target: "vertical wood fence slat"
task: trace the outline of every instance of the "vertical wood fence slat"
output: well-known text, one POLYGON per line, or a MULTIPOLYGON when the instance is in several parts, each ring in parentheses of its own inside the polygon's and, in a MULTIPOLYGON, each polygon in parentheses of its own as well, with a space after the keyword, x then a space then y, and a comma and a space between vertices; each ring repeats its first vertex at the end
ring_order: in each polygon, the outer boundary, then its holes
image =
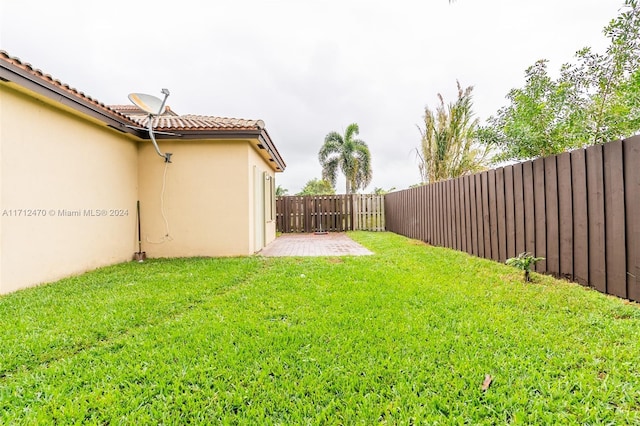
POLYGON ((555 276, 559 276, 559 225, 558 220, 559 216, 558 203, 557 172, 556 156, 544 158, 545 172, 545 206, 546 226, 547 230, 546 235, 546 270, 555 276))
POLYGON ((446 205, 444 198, 444 193, 443 182, 437 182, 438 192, 438 228, 440 231, 439 240, 438 244, 442 246, 446 246, 446 236, 447 230, 445 225, 446 205))
POLYGON ((446 192, 445 188, 446 186, 446 182, 439 182, 440 191, 441 213, 441 219, 440 225, 442 229, 442 240, 441 245, 448 247, 449 230, 447 225, 447 221, 448 209, 446 199, 446 192))
POLYGON ((545 210, 546 206, 545 201, 545 177, 544 158, 540 158, 533 161, 534 202, 535 222, 535 256, 544 259, 536 264, 536 271, 541 272, 546 270, 546 247, 546 214, 545 210))
POLYGON ((490 199, 489 201, 490 196, 488 188, 489 186, 489 173, 485 172, 480 175, 482 182, 482 201, 483 199, 482 208, 483 234, 484 234, 483 240, 484 242, 484 253, 483 257, 487 258, 491 258, 491 244, 490 235, 491 231, 490 224, 490 213, 489 209, 490 199))
POLYGON ((504 170, 505 195, 506 233, 506 240, 507 244, 506 251, 506 257, 511 258, 517 255, 515 247, 516 238, 515 223, 515 214, 514 207, 515 209, 514 191, 513 166, 507 166, 504 170))
POLYGON ((573 279, 573 260, 574 256, 573 247, 573 241, 574 237, 573 232, 574 216, 572 200, 572 170, 571 157, 570 153, 563 153, 557 157, 558 198, 559 218, 559 242, 560 246, 559 261, 559 272, 562 277, 569 279, 573 279))
POLYGON ((632 300, 640 301, 640 221, 639 217, 640 207, 640 166, 640 136, 632 140, 626 140, 624 143, 624 169, 626 221, 627 263, 627 269, 626 273, 628 297, 632 300))
POLYGON ((440 203, 438 197, 439 193, 438 188, 439 190, 438 183, 430 186, 431 211, 433 212, 432 216, 432 224, 431 231, 434 233, 431 239, 435 245, 440 245, 440 203))
POLYGON ((523 169, 522 164, 517 164, 513 166, 514 184, 514 199, 515 221, 515 255, 525 252, 525 239, 526 235, 525 226, 525 220, 523 182, 523 169))
POLYGON ((449 229, 448 242, 448 247, 455 247, 455 229, 454 225, 455 215, 455 210, 453 209, 452 202, 453 191, 452 190, 452 180, 445 181, 445 188, 447 195, 447 228, 449 229))
POLYGON ((534 202, 535 204, 534 190, 533 167, 533 162, 529 161, 522 164, 523 168, 523 183, 525 227, 525 251, 535 256, 535 222, 536 224, 534 202))
POLYGON ((572 190, 573 214, 573 279, 577 282, 583 285, 589 285, 589 222, 587 192, 587 180, 586 157, 585 150, 577 150, 570 153, 571 159, 571 172, 572 178, 571 182, 572 190))
POLYGON ((479 255, 478 246, 477 214, 477 201, 475 185, 475 175, 471 175, 473 176, 468 176, 469 180, 469 193, 470 207, 471 239, 471 254, 477 256, 479 255))
POLYGON ((442 236, 443 232, 442 221, 442 214, 441 191, 440 192, 441 186, 439 182, 434 185, 435 193, 435 201, 434 205, 436 222, 435 227, 436 238, 435 239, 436 245, 443 246, 443 240, 442 236))
POLYGON ((419 190, 414 191, 418 197, 419 209, 419 214, 418 219, 420 222, 420 239, 423 241, 427 241, 428 237, 427 228, 428 230, 429 220, 427 199, 425 195, 426 186, 425 188, 424 186, 420 188, 416 188, 419 190))
POLYGON ((456 250, 463 251, 462 246, 462 232, 461 217, 463 213, 462 205, 461 207, 460 202, 460 192, 459 185, 460 179, 456 179, 453 181, 454 195, 454 211, 456 214, 456 221, 455 225, 456 229, 456 244, 455 246, 456 250))
POLYGON ((467 252, 466 239, 466 232, 467 234, 466 225, 466 207, 464 203, 464 178, 458 178, 456 180, 458 187, 458 191, 460 214, 460 250, 466 252, 467 252))
POLYGON ((624 190, 623 159, 622 140, 603 144, 604 176, 605 210, 606 260, 607 293, 623 298, 627 298, 626 261, 624 190))
POLYGON ((506 214, 504 180, 504 168, 496 169, 496 193, 498 240, 498 252, 497 257, 498 261, 502 263, 506 261, 507 258, 506 253, 507 246, 506 229, 506 214))
POLYGON ((473 254, 472 243, 472 234, 471 213, 472 209, 471 204, 471 197, 470 176, 464 176, 463 180, 464 188, 465 217, 465 225, 467 233, 466 236, 466 241, 467 253, 473 254))
POLYGON ((485 243, 487 236, 484 229, 483 206, 484 204, 482 188, 482 175, 486 180, 486 173, 482 173, 474 176, 476 183, 475 187, 476 189, 476 202, 477 206, 476 211, 477 216, 476 217, 478 231, 477 242, 478 252, 478 256, 485 257, 484 243, 485 243))
POLYGON ((488 177, 488 200, 489 206, 488 211, 490 230, 489 234, 490 246, 490 250, 487 252, 485 257, 490 258, 494 260, 498 260, 498 255, 499 251, 498 244, 499 244, 498 227, 497 201, 496 190, 496 175, 495 170, 489 170, 487 175, 488 177))
POLYGON ((603 182, 604 178, 602 153, 602 146, 596 145, 586 149, 587 181, 587 186, 589 189, 587 201, 589 243, 588 241, 589 255, 589 283, 600 292, 607 292, 606 277, 605 237, 604 184, 603 182))
POLYGON ((436 202, 435 208, 436 212, 436 244, 440 246, 444 246, 444 228, 442 222, 443 213, 442 196, 441 185, 439 182, 435 184, 436 202))

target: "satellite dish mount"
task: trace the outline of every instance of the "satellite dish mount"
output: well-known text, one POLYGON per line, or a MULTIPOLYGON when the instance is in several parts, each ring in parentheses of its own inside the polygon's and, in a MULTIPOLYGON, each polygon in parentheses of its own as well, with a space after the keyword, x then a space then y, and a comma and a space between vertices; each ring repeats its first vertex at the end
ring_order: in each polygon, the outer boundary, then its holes
POLYGON ((168 89, 164 88, 160 92, 165 95, 162 100, 154 96, 140 93, 132 93, 128 95, 130 101, 139 108, 148 114, 148 130, 155 149, 158 155, 164 158, 166 163, 171 163, 171 159, 172 153, 167 153, 163 154, 158 147, 153 130, 153 118, 162 114, 165 110, 165 103, 170 93, 168 89))

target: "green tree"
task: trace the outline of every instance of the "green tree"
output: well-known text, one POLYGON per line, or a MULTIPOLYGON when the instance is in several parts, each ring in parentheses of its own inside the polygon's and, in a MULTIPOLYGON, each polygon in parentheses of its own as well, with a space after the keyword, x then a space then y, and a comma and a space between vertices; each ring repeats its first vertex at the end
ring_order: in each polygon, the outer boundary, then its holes
POLYGON ((538 61, 526 71, 526 82, 524 88, 511 90, 508 95, 509 105, 500 109, 478 133, 482 142, 501 151, 496 160, 514 159, 522 160, 559 153, 570 149, 609 141, 630 136, 640 131, 640 99, 640 8, 637 0, 626 0, 620 14, 605 27, 604 33, 610 40, 609 46, 602 55, 586 47, 576 53, 576 64, 567 63, 562 66, 558 79, 552 79, 547 72, 547 60, 538 61))
POLYGON ((332 195, 336 193, 333 187, 330 182, 316 178, 308 181, 304 187, 297 195, 332 195))
POLYGON ((577 53, 579 64, 573 71, 578 77, 578 82, 592 89, 590 119, 587 123, 587 132, 590 143, 602 143, 628 136, 640 130, 640 120, 633 94, 629 92, 637 75, 640 64, 640 9, 637 0, 627 0, 619 16, 612 20, 604 30, 605 35, 611 40, 605 54, 596 54, 587 48, 577 53), (634 103, 636 108, 633 115, 634 103))
POLYGON ((495 161, 515 159, 525 159, 555 154, 565 151, 567 147, 577 146, 584 142, 585 135, 583 130, 586 117, 585 102, 568 76, 555 81, 548 74, 546 60, 540 60, 526 70, 526 83, 524 88, 511 90, 507 96, 510 102, 509 106, 501 108, 496 115, 488 118, 488 125, 477 130, 479 139, 488 146, 497 148, 501 153, 493 157, 495 161))
POLYGON ((419 168, 423 182, 436 182, 440 180, 457 177, 467 173, 477 172, 486 168, 488 150, 476 142, 476 130, 478 126, 478 119, 474 118, 472 98, 472 86, 463 89, 457 81, 458 97, 456 101, 446 105, 442 96, 438 94, 439 104, 433 112, 429 107, 425 107, 424 128, 420 128, 421 136, 421 146, 416 151, 420 161, 419 168))
POLYGON ((387 190, 384 189, 380 187, 375 187, 371 194, 376 195, 384 195, 390 192, 392 192, 396 190, 396 188, 394 187, 392 187, 387 190))
POLYGON ((284 188, 280 185, 279 184, 276 188, 276 196, 286 196, 288 192, 288 189, 284 188))
POLYGON ((347 127, 343 136, 336 132, 331 132, 326 135, 324 142, 319 152, 319 160, 322 167, 322 178, 330 183, 334 188, 336 183, 338 170, 342 171, 346 179, 346 194, 355 192, 360 188, 364 189, 372 180, 371 156, 367 143, 355 137, 359 134, 359 128, 356 123, 352 123, 347 127))

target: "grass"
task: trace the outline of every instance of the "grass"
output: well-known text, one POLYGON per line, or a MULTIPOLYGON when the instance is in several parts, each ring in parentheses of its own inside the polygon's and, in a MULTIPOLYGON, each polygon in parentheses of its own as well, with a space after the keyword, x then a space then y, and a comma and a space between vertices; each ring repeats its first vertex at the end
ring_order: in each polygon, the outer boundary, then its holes
POLYGON ((377 254, 365 257, 180 259, 121 264, 0 298, 0 424, 510 424, 640 424, 640 307, 573 284, 534 274, 534 283, 524 284, 520 270, 445 249, 435 248, 390 233, 357 233, 350 235, 377 254), (486 373, 494 378, 489 390, 480 390, 486 373))

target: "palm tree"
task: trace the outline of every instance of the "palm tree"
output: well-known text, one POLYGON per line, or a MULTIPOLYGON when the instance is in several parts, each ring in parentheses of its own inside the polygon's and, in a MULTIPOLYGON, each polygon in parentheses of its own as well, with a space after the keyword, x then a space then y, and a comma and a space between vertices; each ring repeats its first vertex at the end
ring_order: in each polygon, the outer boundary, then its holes
POLYGON ((486 168, 488 150, 480 146, 476 140, 476 132, 478 125, 478 119, 473 117, 472 104, 472 85, 464 90, 457 81, 458 95, 456 102, 445 105, 443 97, 438 93, 440 103, 435 112, 426 107, 424 116, 425 128, 420 130, 422 136, 421 147, 417 150, 421 163, 419 167, 423 181, 430 183, 445 179, 458 177, 467 173, 477 172, 486 168))
POLYGON ((288 192, 288 189, 284 188, 280 185, 279 184, 276 188, 276 193, 275 195, 279 197, 282 196, 286 196, 288 192))
POLYGON ((322 178, 328 181, 335 187, 338 169, 344 173, 346 180, 346 194, 354 192, 359 188, 363 189, 370 183, 372 178, 371 157, 369 149, 366 143, 356 137, 359 133, 359 128, 356 123, 352 123, 346 129, 343 136, 336 132, 331 132, 325 136, 324 143, 319 152, 319 160, 322 167, 322 178))

